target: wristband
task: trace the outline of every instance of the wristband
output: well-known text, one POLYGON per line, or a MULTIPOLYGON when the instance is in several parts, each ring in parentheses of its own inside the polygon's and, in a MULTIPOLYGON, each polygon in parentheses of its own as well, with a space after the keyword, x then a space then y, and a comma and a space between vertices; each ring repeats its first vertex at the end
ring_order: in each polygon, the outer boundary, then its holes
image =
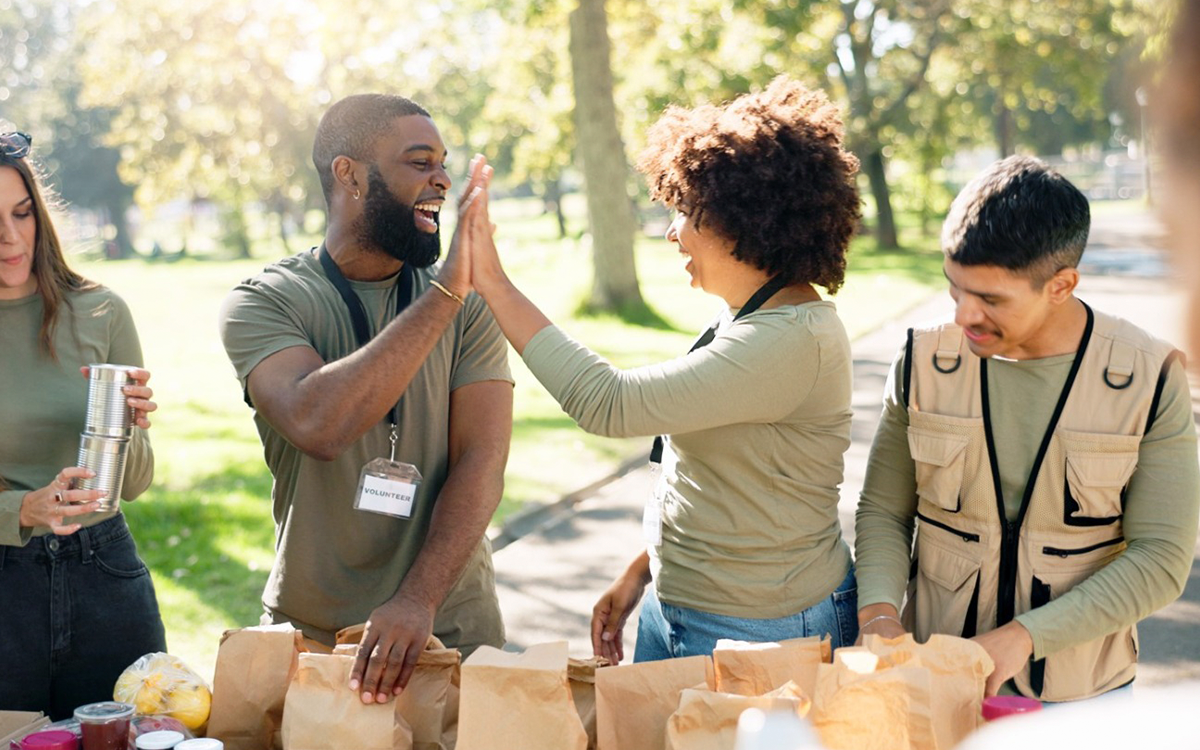
POLYGON ((440 291, 445 295, 455 301, 461 306, 465 305, 463 298, 453 292, 435 279, 430 279, 429 283, 440 291))

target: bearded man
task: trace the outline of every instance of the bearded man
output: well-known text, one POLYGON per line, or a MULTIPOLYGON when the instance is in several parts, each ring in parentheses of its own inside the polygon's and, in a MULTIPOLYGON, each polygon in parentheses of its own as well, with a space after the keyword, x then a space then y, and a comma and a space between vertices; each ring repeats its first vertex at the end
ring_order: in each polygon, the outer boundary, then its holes
MULTIPOLYGON (((263 595, 264 623, 291 622, 311 638, 331 645, 338 629, 366 621, 350 685, 366 703, 387 701, 402 690, 430 634, 468 653, 481 644, 500 647, 505 640, 485 530, 499 501, 511 433, 513 391, 505 341, 482 299, 469 292, 469 221, 460 221, 444 265, 434 267, 440 252, 439 213, 452 183, 446 171, 446 148, 428 112, 407 98, 389 95, 355 95, 335 103, 319 122, 312 154, 328 207, 327 235, 321 246, 274 263, 230 292, 221 310, 221 335, 254 416, 274 483, 272 493, 277 555, 263 595)), ((475 200, 491 171, 476 161, 458 211, 465 218, 483 202, 475 200)))

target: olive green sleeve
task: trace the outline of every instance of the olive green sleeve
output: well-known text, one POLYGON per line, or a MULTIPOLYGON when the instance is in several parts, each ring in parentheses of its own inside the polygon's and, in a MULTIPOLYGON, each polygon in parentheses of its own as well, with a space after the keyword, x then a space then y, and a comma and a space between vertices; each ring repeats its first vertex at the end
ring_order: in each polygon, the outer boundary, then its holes
POLYGON ((820 344, 806 325, 796 325, 796 313, 772 310, 750 316, 731 325, 706 347, 661 364, 621 371, 553 326, 545 327, 531 339, 522 356, 531 371, 581 428, 591 433, 611 437, 628 437, 690 432, 733 423, 770 422, 792 412, 811 391, 820 368, 820 344))
POLYGON ((1200 469, 1190 393, 1183 365, 1176 363, 1170 367, 1155 421, 1140 443, 1138 464, 1128 486, 1123 528, 1127 547, 1119 557, 1056 600, 1016 618, 1032 635, 1035 659, 1098 638, 1138 622, 1177 599, 1184 589, 1194 559, 1200 501, 1200 469))
POLYGON ((23 490, 6 490, 0 492, 0 545, 21 546, 27 544, 32 535, 32 528, 21 527, 19 519, 21 506, 27 491, 23 490))
POLYGON ((893 363, 885 388, 881 418, 871 446, 855 522, 855 552, 858 583, 858 606, 862 608, 871 604, 888 603, 900 610, 909 576, 911 549, 917 503, 915 470, 907 438, 908 416, 902 395, 904 352, 902 347, 893 363))

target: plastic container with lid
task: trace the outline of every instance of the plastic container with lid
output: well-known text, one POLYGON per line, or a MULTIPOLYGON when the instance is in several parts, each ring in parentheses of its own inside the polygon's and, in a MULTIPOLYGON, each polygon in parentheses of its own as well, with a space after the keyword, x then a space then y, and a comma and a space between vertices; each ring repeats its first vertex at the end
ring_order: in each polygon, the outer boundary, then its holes
POLYGON ((79 721, 82 735, 82 750, 127 750, 131 719, 134 709, 132 705, 113 701, 90 704, 77 708, 74 713, 74 718, 79 721))
POLYGON ((1042 710, 1042 703, 1038 700, 1021 696, 994 696, 984 699, 982 706, 982 715, 985 720, 992 721, 999 718, 1020 714, 1036 712, 1042 710))
POLYGON ((214 738, 198 738, 183 741, 175 747, 175 750, 224 750, 224 746, 222 741, 214 738))
POLYGON ((168 730, 158 730, 139 735, 136 739, 135 745, 138 750, 172 750, 185 740, 185 736, 180 732, 168 730))
POLYGON ((32 733, 21 740, 19 747, 23 750, 79 750, 79 739, 73 732, 62 730, 46 730, 32 733))

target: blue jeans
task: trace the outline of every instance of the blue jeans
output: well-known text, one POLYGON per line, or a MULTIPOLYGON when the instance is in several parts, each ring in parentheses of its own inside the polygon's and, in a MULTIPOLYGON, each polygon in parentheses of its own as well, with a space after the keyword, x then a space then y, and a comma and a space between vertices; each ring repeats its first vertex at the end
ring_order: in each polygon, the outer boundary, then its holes
POLYGON ((811 636, 831 636, 833 648, 853 645, 857 637, 857 589, 855 573, 852 566, 843 582, 827 597, 809 608, 785 617, 769 619, 743 618, 715 614, 661 603, 652 588, 648 591, 640 612, 634 662, 642 662, 698 655, 710 655, 718 639, 724 638, 755 642, 769 642, 811 636))
POLYGON ((112 699, 114 684, 122 671, 146 653, 166 650, 164 630, 149 571, 140 558, 123 515, 119 515, 68 536, 49 535, 32 539, 25 547, 0 545, 0 708, 44 711, 54 720, 71 717, 76 706, 112 699))

